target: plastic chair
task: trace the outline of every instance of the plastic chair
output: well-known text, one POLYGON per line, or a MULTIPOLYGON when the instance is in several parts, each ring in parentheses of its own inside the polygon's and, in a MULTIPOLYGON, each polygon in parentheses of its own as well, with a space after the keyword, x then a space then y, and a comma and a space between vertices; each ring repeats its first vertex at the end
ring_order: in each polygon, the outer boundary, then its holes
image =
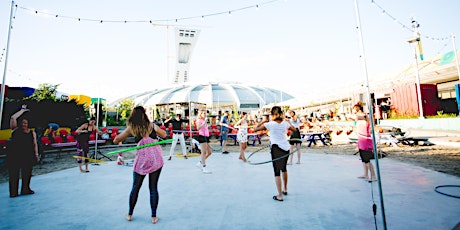
POLYGON ((63 138, 60 136, 55 136, 54 138, 54 142, 57 143, 63 143, 63 138))
POLYGON ((66 136, 67 143, 68 142, 75 142, 76 140, 74 139, 76 138, 71 135, 70 135, 66 136))
POLYGON ((63 138, 67 136, 69 133, 66 129, 60 129, 59 131, 59 135, 63 137, 63 138))
POLYGON ((112 133, 110 136, 113 141, 118 134, 116 133, 112 133))
POLYGON ((51 142, 47 136, 43 136, 42 138, 41 136, 41 141, 42 145, 43 145, 47 146, 51 144, 51 142))
POLYGON ((112 129, 112 135, 114 133, 118 134, 119 131, 118 128, 114 127, 112 129))

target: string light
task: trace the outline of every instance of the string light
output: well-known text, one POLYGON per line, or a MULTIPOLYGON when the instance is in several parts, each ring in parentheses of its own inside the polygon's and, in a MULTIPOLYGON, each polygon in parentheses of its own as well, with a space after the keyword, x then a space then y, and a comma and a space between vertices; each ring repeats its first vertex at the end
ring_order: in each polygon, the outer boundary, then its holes
POLYGON ((83 21, 96 22, 105 23, 109 22, 114 23, 141 23, 164 22, 168 22, 173 21, 177 22, 182 21, 196 19, 201 19, 203 22, 205 17, 216 16, 225 14, 232 15, 232 13, 249 9, 254 8, 257 10, 261 7, 260 6, 271 4, 282 0, 270 0, 272 1, 263 2, 258 4, 230 10, 196 16, 168 19, 143 20, 135 21, 137 20, 114 20, 94 19, 90 19, 78 17, 68 16, 63 15, 59 14, 53 14, 45 11, 41 11, 21 6, 15 5, 16 9, 20 9, 26 11, 33 12, 37 15, 54 16, 54 18, 60 18, 71 19, 79 21, 83 21))
MULTIPOLYGON (((374 1, 376 0, 373 0, 371 1, 372 5, 373 5, 379 8, 380 11, 381 9, 382 15, 386 15, 388 17, 393 21, 396 23, 400 24, 402 27, 402 29, 408 30, 412 32, 415 32, 413 28, 411 26, 407 26, 399 20, 390 14, 389 14, 387 10, 386 10, 381 6, 374 1)), ((449 40, 452 38, 449 36, 439 38, 435 38, 430 36, 423 36, 424 38, 435 41, 442 41, 449 40)))

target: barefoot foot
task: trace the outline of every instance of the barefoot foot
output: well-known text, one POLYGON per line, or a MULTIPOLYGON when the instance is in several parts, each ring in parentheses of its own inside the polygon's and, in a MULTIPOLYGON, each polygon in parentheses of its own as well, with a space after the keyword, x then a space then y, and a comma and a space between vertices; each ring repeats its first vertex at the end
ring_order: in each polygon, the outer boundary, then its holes
POLYGON ((125 217, 127 221, 131 221, 132 219, 132 215, 128 215, 130 214, 126 215, 125 217))
POLYGON ((157 217, 152 217, 152 223, 155 224, 158 222, 159 218, 157 217))

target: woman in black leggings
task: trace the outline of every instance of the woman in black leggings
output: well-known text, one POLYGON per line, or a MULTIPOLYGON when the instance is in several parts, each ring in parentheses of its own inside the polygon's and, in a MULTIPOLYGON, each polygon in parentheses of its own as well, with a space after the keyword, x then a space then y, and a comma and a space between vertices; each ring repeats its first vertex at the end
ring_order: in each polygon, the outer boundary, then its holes
MULTIPOLYGON (((156 211, 158 204, 159 196, 157 187, 159 178, 163 164, 164 164, 161 147, 158 145, 148 147, 139 149, 138 148, 134 161, 133 184, 129 199, 129 211, 125 218, 131 222, 134 209, 137 202, 139 191, 142 185, 144 179, 148 174, 149 181, 150 199, 152 223, 155 224, 159 221, 156 215, 156 211)), ((116 144, 124 140, 132 134, 136 137, 141 137, 138 143, 138 147, 144 145, 159 141, 150 137, 158 135, 164 139, 166 136, 166 132, 154 124, 150 122, 142 106, 136 106, 133 110, 127 122, 127 128, 121 133, 115 137, 114 142, 116 144), (151 135, 152 131, 156 133, 156 135, 151 135)))

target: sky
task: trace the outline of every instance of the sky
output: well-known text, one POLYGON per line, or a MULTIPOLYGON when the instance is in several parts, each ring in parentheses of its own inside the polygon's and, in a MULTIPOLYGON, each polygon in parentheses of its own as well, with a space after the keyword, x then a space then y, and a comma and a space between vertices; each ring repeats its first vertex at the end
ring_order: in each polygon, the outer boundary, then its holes
MULTIPOLYGON (((316 1, 294 0, 263 1, 249 0, 170 0, 166 1, 152 0, 84 0, 74 1, 40 0, 19 0, 14 2, 18 7, 14 9, 8 56, 3 50, 0 70, 5 76, 5 85, 16 86, 37 87, 40 83, 59 84, 58 90, 67 94, 80 94, 107 99, 109 103, 123 97, 142 92, 171 86, 176 54, 174 36, 174 27, 202 30, 191 57, 189 75, 191 83, 232 82, 269 87, 282 90, 296 97, 305 98, 334 93, 334 89, 347 88, 367 79, 361 67, 365 60, 369 79, 406 67, 414 62, 413 47, 406 41, 415 34, 410 30, 412 17, 419 23, 425 59, 454 50, 452 35, 460 36, 460 13, 460 0, 373 0, 357 0, 363 46, 359 42, 358 26, 354 1, 334 0, 316 1), (365 59, 360 58, 360 47, 364 47, 365 59), (158 25, 154 26, 147 21, 151 20, 158 25), (4 72, 5 62, 8 68, 4 72)), ((11 1, 0 0, 0 50, 7 47, 11 1)), ((460 45, 458 36, 454 42, 460 45)))

